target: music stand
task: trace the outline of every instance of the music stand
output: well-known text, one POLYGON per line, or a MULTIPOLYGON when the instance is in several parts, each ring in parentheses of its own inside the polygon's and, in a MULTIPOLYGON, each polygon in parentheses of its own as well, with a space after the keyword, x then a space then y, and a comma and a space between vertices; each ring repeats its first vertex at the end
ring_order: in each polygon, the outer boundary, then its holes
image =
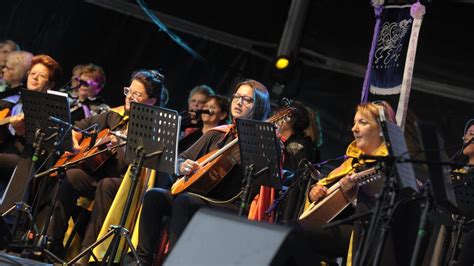
POLYGON ((242 201, 239 215, 242 216, 249 204, 249 192, 252 187, 266 186, 281 189, 281 167, 280 152, 281 148, 276 138, 275 127, 272 123, 245 119, 236 119, 236 125, 238 134, 241 163, 244 170, 245 184, 242 196, 242 201), (268 171, 265 178, 261 173, 268 171))
MULTIPOLYGON (((40 203, 36 204, 36 208, 28 206, 26 202, 30 193, 34 173, 36 169, 36 164, 41 154, 45 151, 49 154, 57 155, 66 150, 72 150, 72 135, 69 129, 58 127, 48 119, 50 115, 57 117, 65 121, 70 122, 69 102, 66 96, 60 95, 28 90, 21 91, 22 108, 25 116, 26 143, 32 145, 34 149, 32 157, 32 162, 28 171, 27 185, 23 193, 23 197, 22 202, 18 202, 11 208, 2 215, 7 215, 15 209, 23 212, 27 212, 31 221, 30 232, 35 227, 35 223, 39 210, 40 203), (33 215, 30 214, 32 208, 33 210, 33 215)), ((16 233, 19 217, 17 214, 12 231, 14 236, 16 233)), ((46 182, 42 181, 36 194, 41 195, 44 188, 46 182)), ((43 227, 42 234, 43 236, 49 223, 49 219, 43 227)), ((41 201, 41 196, 37 199, 37 203, 41 201)), ((52 207, 50 207, 50 214, 52 211, 52 207)))
POLYGON ((56 124, 49 120, 50 115, 66 122, 70 123, 71 119, 69 107, 69 102, 66 94, 60 94, 56 92, 50 91, 47 93, 29 90, 23 90, 21 98, 23 105, 23 111, 25 115, 26 143, 31 144, 35 143, 35 137, 38 127, 45 136, 50 136, 55 134, 59 129, 58 136, 63 139, 60 143, 56 143, 56 141, 45 141, 43 149, 50 152, 55 151, 62 153, 67 150, 72 151, 72 135, 69 129, 63 127, 56 124), (68 134, 64 136, 63 134, 68 134))
MULTIPOLYGON (((461 214, 461 216, 454 218, 456 225, 456 233, 454 233, 453 242, 446 253, 449 262, 455 257, 457 245, 464 227, 465 217, 463 214, 466 209, 462 208, 465 203, 470 204, 474 202, 472 194, 467 193, 463 194, 467 191, 457 191, 454 194, 454 189, 449 172, 450 167, 447 163, 448 157, 445 152, 443 140, 440 137, 437 126, 433 123, 424 121, 417 121, 416 125, 417 127, 419 136, 422 142, 427 164, 429 176, 429 184, 430 190, 426 192, 425 207, 421 220, 424 222, 428 213, 431 209, 430 202, 432 199, 437 207, 448 213, 461 214)), ((419 252, 418 246, 416 246, 412 258, 413 264, 418 262, 419 252)), ((421 242, 421 235, 416 240, 421 242)), ((462 188, 469 189, 469 185, 462 188)), ((466 205, 472 209, 472 206, 466 205)))
MULTIPOLYGON (((369 252, 374 252, 373 263, 378 265, 383 251, 386 237, 390 228, 391 220, 394 212, 393 208, 383 208, 383 204, 388 202, 389 206, 393 206, 400 190, 407 189, 418 193, 418 189, 412 163, 410 162, 410 158, 402 129, 395 123, 381 118, 380 124, 384 140, 388 150, 389 158, 396 158, 392 162, 390 159, 386 161, 386 172, 381 192, 377 195, 373 213, 371 217, 367 232, 361 239, 359 248, 358 248, 354 257, 355 264, 368 264, 369 256, 369 252), (372 245, 377 241, 375 250, 371 250, 372 245), (389 217, 381 222, 381 216, 389 217), (375 232, 380 225, 380 233, 375 232), (386 211, 385 216, 381 211, 386 211)), ((382 114, 384 111, 379 109, 380 117, 384 117, 382 114)))
POLYGON ((448 160, 447 156, 444 152, 444 146, 442 140, 439 135, 438 129, 434 123, 422 121, 417 121, 416 124, 419 136, 422 142, 428 169, 431 192, 433 196, 435 204, 439 207, 449 212, 457 212, 457 204, 449 172, 450 166, 440 164, 440 162, 447 162, 448 160))
POLYGON ((126 222, 136 187, 138 183, 138 178, 142 167, 144 167, 171 174, 177 173, 177 169, 178 141, 181 118, 176 111, 159 107, 151 106, 144 104, 132 102, 131 106, 127 140, 125 162, 132 165, 130 177, 132 181, 127 197, 121 217, 119 225, 111 225, 109 232, 95 242, 66 264, 73 264, 101 243, 111 236, 114 236, 102 260, 103 265, 108 259, 108 264, 113 265, 120 242, 120 237, 125 237, 126 241, 132 252, 137 263, 139 263, 138 257, 129 236, 129 230, 124 227, 126 222))
POLYGON ((390 121, 385 121, 381 123, 384 137, 390 156, 398 158, 394 165, 395 169, 394 169, 397 180, 396 181, 399 189, 409 188, 416 192, 419 190, 417 184, 413 165, 410 161, 410 154, 408 153, 407 144, 406 145, 404 134, 401 128, 396 124, 390 121), (397 163, 402 162, 404 163, 397 163))

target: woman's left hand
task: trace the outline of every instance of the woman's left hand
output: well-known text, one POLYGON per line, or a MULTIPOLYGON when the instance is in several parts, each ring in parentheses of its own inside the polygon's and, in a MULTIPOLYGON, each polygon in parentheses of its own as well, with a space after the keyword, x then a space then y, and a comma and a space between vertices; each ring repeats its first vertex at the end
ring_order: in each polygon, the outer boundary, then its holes
POLYGON ((339 183, 343 192, 347 199, 351 200, 354 199, 357 193, 357 183, 355 179, 353 174, 349 175, 348 175, 340 179, 339 183))

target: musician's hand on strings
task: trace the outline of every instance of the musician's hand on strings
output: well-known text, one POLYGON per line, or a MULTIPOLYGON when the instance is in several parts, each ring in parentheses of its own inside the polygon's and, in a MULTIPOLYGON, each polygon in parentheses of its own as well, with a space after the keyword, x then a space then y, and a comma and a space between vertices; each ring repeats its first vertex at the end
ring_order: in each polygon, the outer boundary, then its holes
POLYGON ((342 191, 348 200, 351 200, 355 198, 357 194, 357 182, 355 178, 354 179, 354 174, 352 174, 344 177, 339 180, 339 183, 341 187, 342 191))
POLYGON ((110 142, 109 146, 113 146, 117 145, 121 143, 121 139, 113 135, 111 135, 110 138, 110 142))
POLYGON ((319 201, 322 198, 327 195, 327 189, 325 186, 321 185, 316 185, 312 187, 309 193, 309 198, 311 202, 319 201))
POLYGON ((72 140, 73 148, 72 146, 73 153, 78 153, 81 149, 79 142, 80 144, 80 139, 82 138, 82 134, 74 130, 72 130, 72 140))
POLYGON ((200 165, 196 162, 189 159, 185 160, 180 166, 180 174, 183 175, 188 176, 192 173, 200 168, 200 165))
POLYGON ((10 119, 10 123, 15 130, 16 134, 21 136, 25 135, 25 131, 24 114, 22 113, 11 117, 10 119))

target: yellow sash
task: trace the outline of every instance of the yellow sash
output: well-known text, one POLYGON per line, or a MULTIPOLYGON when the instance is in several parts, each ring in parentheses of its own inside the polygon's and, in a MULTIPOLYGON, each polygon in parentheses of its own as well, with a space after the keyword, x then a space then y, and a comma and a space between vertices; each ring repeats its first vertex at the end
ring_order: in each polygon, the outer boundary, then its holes
MULTIPOLYGON (((125 226, 129 231, 132 238, 132 242, 135 248, 138 242, 138 234, 132 234, 136 229, 138 233, 138 218, 141 211, 142 202, 144 193, 149 189, 152 188, 155 181, 155 171, 144 167, 141 172, 131 205, 127 220, 125 226)), ((111 225, 119 225, 121 216, 123 212, 128 193, 132 182, 130 177, 131 173, 131 166, 129 166, 113 202, 104 222, 97 239, 99 239, 107 233, 111 225)), ((93 249, 93 251, 95 256, 101 261, 110 244, 113 237, 109 237, 109 238, 93 249)), ((119 248, 114 261, 118 263, 124 250, 125 244, 125 239, 121 237, 119 248)), ((90 261, 94 261, 92 257, 90 261)))

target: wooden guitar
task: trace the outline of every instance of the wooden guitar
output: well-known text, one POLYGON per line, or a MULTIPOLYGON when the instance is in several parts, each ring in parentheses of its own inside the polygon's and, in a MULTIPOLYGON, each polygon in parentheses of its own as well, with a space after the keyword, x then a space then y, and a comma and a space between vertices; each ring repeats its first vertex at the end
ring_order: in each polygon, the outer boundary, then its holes
POLYGON ((90 137, 83 139, 80 144, 80 150, 76 153, 66 152, 59 158, 54 167, 58 167, 62 166, 66 164, 71 164, 78 163, 84 168, 92 172, 97 170, 117 151, 113 150, 109 150, 105 152, 100 151, 107 149, 107 144, 111 143, 111 134, 109 129, 103 129, 98 133, 95 144, 91 148, 90 146, 92 141, 90 137))
MULTIPOLYGON (((200 194, 205 195, 214 188, 237 163, 240 158, 235 158, 232 156, 238 148, 238 139, 236 138, 220 149, 209 153, 197 160, 197 162, 201 168, 192 174, 193 175, 180 177, 173 185, 170 192, 174 195, 187 190, 200 194)), ((266 122, 277 123, 288 117, 294 109, 287 106, 286 108, 266 120, 266 122)))
POLYGON ((10 121, 10 116, 8 116, 10 112, 11 111, 7 108, 6 108, 0 111, 0 125, 4 125, 9 123, 10 121))
MULTIPOLYGON (((310 204, 306 210, 300 215, 299 222, 304 228, 309 229, 329 222, 333 219, 348 206, 353 199, 348 199, 343 192, 339 182, 337 182, 328 189, 325 197, 310 204)), ((359 186, 365 185, 376 180, 380 179, 382 175, 377 167, 373 167, 353 175, 354 179, 359 186)))
MULTIPOLYGON (((0 111, 0 126, 3 125, 8 124, 10 120, 10 117, 6 117, 9 115, 10 111, 8 108, 6 108, 0 111), (1 123, 5 120, 9 120, 7 122, 1 123)), ((8 137, 9 133, 7 128, 6 127, 2 127, 1 129, 0 127, 0 144, 4 143, 8 137)))

